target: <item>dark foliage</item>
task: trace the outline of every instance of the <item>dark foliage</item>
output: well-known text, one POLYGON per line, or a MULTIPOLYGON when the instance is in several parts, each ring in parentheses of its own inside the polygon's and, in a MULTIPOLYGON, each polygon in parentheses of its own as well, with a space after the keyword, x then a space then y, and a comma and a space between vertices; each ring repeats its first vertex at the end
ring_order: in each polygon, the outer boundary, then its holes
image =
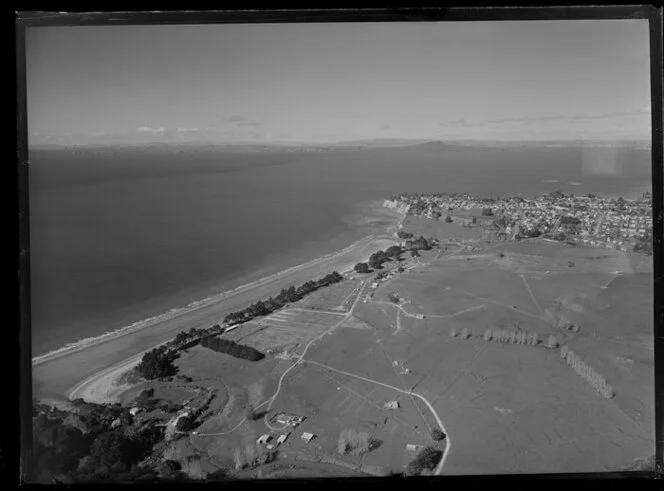
POLYGON ((426 447, 419 453, 415 459, 408 464, 407 469, 407 474, 414 475, 420 474, 424 470, 431 470, 435 469, 443 455, 443 451, 432 447, 426 447))
POLYGON ((486 207, 482 209, 481 214, 483 216, 493 216, 493 212, 491 208, 490 207, 486 207))
POLYGON ((264 354, 253 348, 245 345, 238 344, 233 341, 213 336, 209 336, 201 339, 201 345, 215 351, 228 354, 237 358, 245 359, 251 361, 258 361, 264 358, 264 354))
POLYGON ((176 352, 162 346, 145 353, 141 361, 136 367, 136 371, 143 377, 149 380, 174 376, 177 370, 173 363, 178 356, 176 352))
POLYGON ((282 289, 278 295, 265 301, 259 301, 253 304, 241 311, 228 314, 224 319, 225 323, 234 324, 247 321, 259 316, 267 315, 289 303, 296 302, 308 294, 319 289, 341 281, 344 277, 336 271, 316 281, 308 281, 297 288, 292 286, 287 289, 282 289))
POLYGON ((364 262, 359 262, 361 263, 357 263, 354 267, 355 272, 364 274, 369 272, 369 266, 368 264, 364 262))

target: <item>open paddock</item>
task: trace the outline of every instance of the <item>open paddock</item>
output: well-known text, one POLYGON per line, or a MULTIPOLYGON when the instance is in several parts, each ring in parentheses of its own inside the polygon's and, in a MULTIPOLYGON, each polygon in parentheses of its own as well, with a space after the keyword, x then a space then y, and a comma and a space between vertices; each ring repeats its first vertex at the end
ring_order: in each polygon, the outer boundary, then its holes
POLYGON ((360 284, 360 279, 347 279, 340 282, 318 290, 310 294, 295 304, 293 305, 296 307, 314 309, 341 309, 346 299, 350 297, 354 290, 356 290, 360 284))
POLYGON ((303 345, 341 321, 344 315, 340 314, 293 308, 288 308, 274 313, 264 318, 247 323, 253 325, 246 328, 244 324, 242 328, 226 333, 223 337, 251 346, 263 352, 269 349, 290 346, 296 344, 303 345))
POLYGON ((278 409, 308 416, 306 420, 294 431, 295 437, 307 430, 317 436, 310 444, 289 438, 288 450, 318 454, 326 454, 354 465, 365 464, 387 466, 393 470, 400 471, 404 465, 403 454, 406 443, 426 444, 429 437, 428 427, 419 410, 409 396, 388 388, 342 374, 317 365, 309 364, 298 370, 275 405, 278 409), (365 430, 380 443, 376 448, 364 456, 339 455, 337 451, 338 434, 345 429, 365 430), (385 402, 398 400, 400 408, 391 410, 384 408, 385 402))
MULTIPOLYGON (((471 228, 465 228, 459 223, 448 223, 443 220, 447 213, 444 210, 441 220, 436 220, 408 215, 403 224, 403 230, 413 233, 416 237, 422 235, 425 237, 436 237, 440 240, 456 239, 463 240, 479 240, 485 237, 484 229, 479 225, 471 228)), ((459 214, 454 211, 449 212, 453 218, 459 214)))
POLYGON ((604 399, 562 362, 557 352, 524 346, 488 344, 486 349, 460 372, 453 385, 431 376, 420 385, 424 391, 441 396, 433 405, 442 410, 445 423, 455 444, 446 465, 446 474, 579 472, 599 472, 622 464, 628 465, 636 458, 650 454, 654 447, 654 440, 650 442, 641 435, 639 430, 612 401, 604 399))

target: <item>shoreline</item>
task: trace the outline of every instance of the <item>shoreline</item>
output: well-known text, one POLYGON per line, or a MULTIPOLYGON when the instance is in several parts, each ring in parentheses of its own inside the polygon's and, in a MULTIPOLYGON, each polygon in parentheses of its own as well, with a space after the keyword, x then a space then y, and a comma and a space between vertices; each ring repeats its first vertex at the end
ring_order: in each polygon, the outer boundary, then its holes
POLYGON ((232 308, 223 304, 251 303, 250 295, 260 295, 260 291, 271 287, 271 283, 278 283, 272 288, 279 288, 284 281, 296 282, 298 276, 313 279, 329 273, 328 268, 344 273, 351 270, 356 262, 366 260, 376 247, 382 248, 389 243, 396 243, 395 233, 405 216, 398 213, 394 221, 384 228, 384 232, 365 236, 340 250, 327 254, 207 298, 193 302, 181 309, 173 309, 159 316, 144 320, 94 338, 86 339, 32 359, 33 381, 41 382, 42 388, 36 388, 36 392, 44 394, 40 400, 57 399, 71 400, 80 397, 86 400, 107 401, 116 387, 114 383, 122 373, 138 362, 145 352, 171 339, 174 334, 187 327, 211 322, 209 318, 214 314, 218 323, 224 312, 232 308), (49 364, 62 366, 65 370, 47 369, 49 364))
POLYGON ((162 314, 138 321, 127 326, 90 338, 86 338, 67 344, 61 348, 32 358, 32 367, 40 364, 94 345, 113 339, 136 332, 143 328, 148 327, 162 321, 171 319, 195 309, 223 300, 228 297, 256 287, 284 276, 315 265, 346 253, 357 247, 363 242, 368 243, 377 237, 367 236, 356 241, 345 248, 330 254, 324 255, 309 261, 261 278, 237 287, 203 299, 194 301, 183 307, 172 309, 162 314))
MULTIPOLYGON (((101 334, 80 339, 42 354, 32 357, 31 364, 34 367, 44 363, 98 344, 131 334, 164 321, 170 320, 198 308, 204 307, 278 279, 288 275, 347 254, 360 247, 368 245, 372 240, 380 239, 383 234, 372 234, 363 236, 342 249, 316 257, 310 260, 267 275, 229 289, 191 302, 181 307, 172 308, 162 313, 136 321, 130 324, 107 331, 101 334)), ((390 235, 392 230, 396 230, 395 225, 386 227, 385 235, 390 235)), ((383 209, 382 201, 375 200, 370 203, 383 209)), ((399 223, 402 223, 404 217, 401 217, 399 223)))

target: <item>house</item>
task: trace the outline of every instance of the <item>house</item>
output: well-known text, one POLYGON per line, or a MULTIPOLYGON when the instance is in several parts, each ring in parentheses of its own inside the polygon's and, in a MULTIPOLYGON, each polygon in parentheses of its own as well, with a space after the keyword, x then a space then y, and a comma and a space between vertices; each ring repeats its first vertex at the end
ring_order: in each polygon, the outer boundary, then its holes
POLYGON ((268 450, 272 450, 274 447, 275 446, 271 444, 267 444, 266 447, 268 450))
POLYGON ((307 443, 309 443, 315 436, 314 434, 307 432, 303 432, 301 436, 301 439, 305 441, 307 443))
POLYGON ((273 422, 291 426, 295 427, 296 426, 303 422, 307 418, 301 416, 294 415, 282 412, 273 417, 273 422))
POLYGON ((261 445, 265 444, 270 441, 272 437, 271 436, 267 434, 262 434, 257 440, 257 444, 261 445))
POLYGON ((280 435, 277 440, 277 444, 279 445, 285 442, 289 435, 289 433, 288 432, 280 435))
POLYGON ((387 409, 397 409, 399 408, 399 404, 398 401, 394 400, 395 401, 390 401, 386 403, 385 403, 384 407, 387 409))
POLYGON ((121 423, 120 419, 115 419, 111 424, 111 429, 113 429, 121 425, 121 423))
POLYGON ((132 407, 129 412, 131 416, 136 416, 140 411, 141 413, 141 408, 136 407, 132 407))

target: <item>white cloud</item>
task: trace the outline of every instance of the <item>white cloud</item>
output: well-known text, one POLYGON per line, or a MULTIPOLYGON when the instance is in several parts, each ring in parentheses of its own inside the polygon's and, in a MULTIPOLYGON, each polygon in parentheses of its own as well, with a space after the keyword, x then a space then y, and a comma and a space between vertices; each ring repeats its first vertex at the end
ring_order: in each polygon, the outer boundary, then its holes
POLYGON ((156 128, 148 126, 142 126, 144 127, 139 127, 137 131, 140 132, 148 132, 155 133, 167 131, 165 127, 156 128))

